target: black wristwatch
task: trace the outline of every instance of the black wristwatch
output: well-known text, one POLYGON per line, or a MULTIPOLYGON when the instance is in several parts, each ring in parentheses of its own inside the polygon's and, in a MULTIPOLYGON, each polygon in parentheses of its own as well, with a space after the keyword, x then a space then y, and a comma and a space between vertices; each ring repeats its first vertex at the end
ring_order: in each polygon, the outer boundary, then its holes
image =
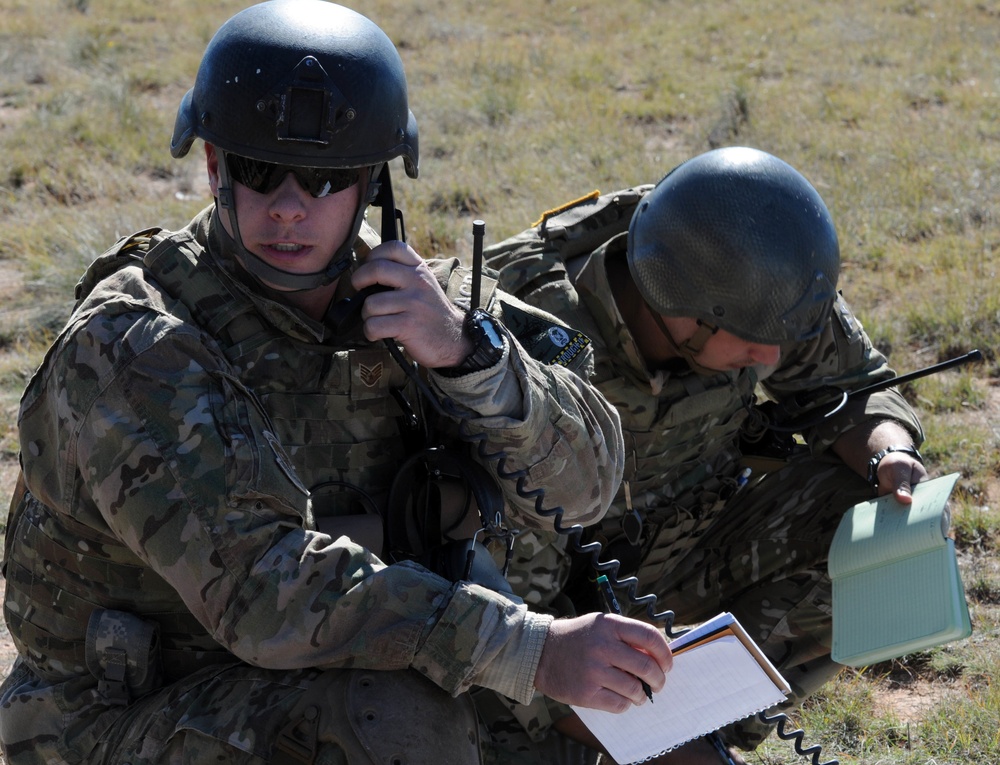
POLYGON ((499 321, 483 309, 478 308, 468 312, 463 327, 463 334, 473 342, 473 351, 457 366, 434 369, 437 373, 447 377, 456 377, 489 368, 497 364, 503 356, 504 349, 503 330, 499 321))
POLYGON ((924 460, 914 445, 891 445, 872 456, 868 462, 867 480, 874 489, 878 490, 878 468, 882 459, 888 454, 895 452, 909 453, 912 457, 922 464, 924 460))

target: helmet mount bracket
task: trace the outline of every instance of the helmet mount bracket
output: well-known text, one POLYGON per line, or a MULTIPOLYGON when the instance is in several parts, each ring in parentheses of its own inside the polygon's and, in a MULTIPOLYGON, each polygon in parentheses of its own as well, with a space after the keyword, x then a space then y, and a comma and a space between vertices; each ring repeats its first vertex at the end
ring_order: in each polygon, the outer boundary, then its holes
POLYGON ((335 136, 350 124, 358 114, 334 83, 318 60, 312 55, 303 58, 294 68, 288 77, 279 83, 271 95, 258 101, 256 107, 259 111, 270 111, 275 117, 276 136, 279 141, 294 141, 324 145, 329 145, 335 136))

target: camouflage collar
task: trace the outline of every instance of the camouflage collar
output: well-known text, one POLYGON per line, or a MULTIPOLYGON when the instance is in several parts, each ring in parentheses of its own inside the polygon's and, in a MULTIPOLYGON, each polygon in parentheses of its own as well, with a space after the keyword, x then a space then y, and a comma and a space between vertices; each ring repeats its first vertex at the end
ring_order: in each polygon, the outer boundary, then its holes
POLYGON ((606 264, 612 258, 625 257, 627 233, 623 233, 611 239, 588 256, 575 281, 575 287, 600 329, 606 348, 615 349, 615 356, 626 360, 629 374, 637 380, 651 384, 651 375, 635 341, 618 307, 608 278, 606 264))

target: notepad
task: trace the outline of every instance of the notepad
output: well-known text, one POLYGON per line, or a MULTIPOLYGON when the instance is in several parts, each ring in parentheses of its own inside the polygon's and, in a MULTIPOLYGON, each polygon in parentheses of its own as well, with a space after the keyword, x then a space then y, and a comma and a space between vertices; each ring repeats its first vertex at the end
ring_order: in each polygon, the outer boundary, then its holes
POLYGON ((831 545, 828 566, 833 588, 833 630, 832 657, 837 663, 860 667, 923 650, 971 635, 971 624, 953 541, 947 535, 950 523, 947 501, 959 475, 955 473, 915 484, 912 505, 901 505, 891 494, 853 506, 842 518, 831 545))
POLYGON ((573 709, 619 765, 647 760, 738 720, 748 717, 781 702, 790 691, 788 685, 731 613, 723 613, 670 643, 675 660, 663 689, 652 698, 654 702, 630 707, 625 713, 617 714, 579 707, 573 709))

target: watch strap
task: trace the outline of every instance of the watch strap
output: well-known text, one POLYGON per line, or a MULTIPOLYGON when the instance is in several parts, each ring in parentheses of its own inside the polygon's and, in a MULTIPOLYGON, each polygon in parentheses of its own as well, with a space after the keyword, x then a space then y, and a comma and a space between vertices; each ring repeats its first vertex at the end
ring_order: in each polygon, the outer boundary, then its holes
POLYGON ((877 472, 882 459, 890 453, 899 452, 907 453, 914 457, 917 461, 923 463, 923 459, 914 445, 891 445, 873 455, 868 462, 867 481, 874 489, 878 489, 878 477, 877 472))
POLYGON ((486 311, 479 307, 467 313, 463 326, 463 334, 473 342, 473 351, 457 365, 452 367, 436 368, 435 372, 445 377, 458 377, 495 366, 503 356, 505 350, 502 326, 498 320, 486 311))

